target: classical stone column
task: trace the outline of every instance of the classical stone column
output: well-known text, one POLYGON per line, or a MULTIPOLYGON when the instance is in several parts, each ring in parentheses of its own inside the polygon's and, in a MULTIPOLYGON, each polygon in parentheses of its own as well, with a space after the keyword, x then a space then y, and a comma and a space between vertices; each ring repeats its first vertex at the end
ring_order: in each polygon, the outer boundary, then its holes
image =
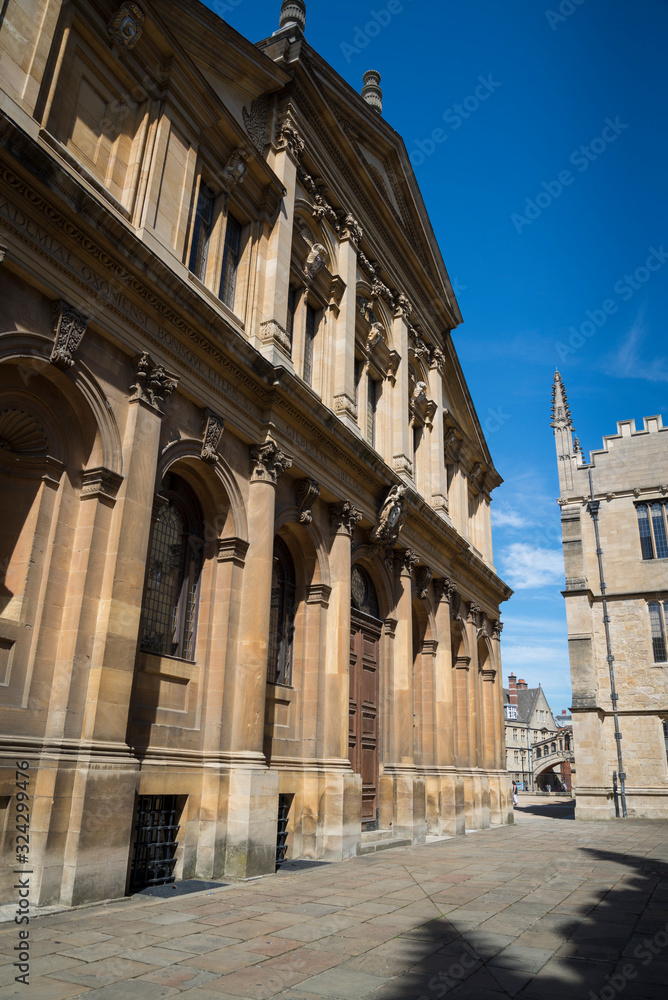
POLYGON ((435 660, 434 700, 435 704, 435 743, 434 748, 436 766, 452 766, 455 760, 455 721, 454 714, 451 628, 450 624, 451 600, 454 593, 454 585, 449 578, 434 581, 434 591, 436 606, 435 619, 438 644, 435 660))
MULTIPOLYGON (((391 390, 391 422, 392 466, 395 472, 406 482, 413 483, 413 473, 411 457, 412 449, 410 438, 412 431, 410 425, 408 407, 409 381, 409 371, 407 362, 399 365, 396 375, 396 380, 391 390)), ((408 320, 403 310, 398 310, 395 314, 393 329, 394 348, 402 358, 408 358, 408 320)))
POLYGON ((431 504, 436 511, 443 516, 448 516, 448 506, 446 472, 444 452, 444 430, 443 413, 445 405, 445 401, 442 371, 444 360, 442 352, 438 350, 433 353, 430 365, 429 380, 429 388, 430 398, 437 404, 432 420, 432 426, 429 437, 430 457, 429 455, 430 475, 429 479, 431 494, 431 504))
POLYGON ((275 510, 275 489, 278 476, 293 464, 271 439, 251 449, 252 468, 248 504, 248 522, 249 542, 244 571, 237 661, 234 667, 234 692, 226 713, 229 736, 228 748, 235 753, 262 755, 272 577, 275 510))
POLYGON ((391 719, 389 760, 396 764, 413 765, 414 761, 412 664, 413 666, 412 629, 412 574, 418 560, 410 549, 406 549, 395 558, 395 583, 397 624, 394 645, 394 661, 392 667, 392 685, 390 693, 390 707, 391 719))

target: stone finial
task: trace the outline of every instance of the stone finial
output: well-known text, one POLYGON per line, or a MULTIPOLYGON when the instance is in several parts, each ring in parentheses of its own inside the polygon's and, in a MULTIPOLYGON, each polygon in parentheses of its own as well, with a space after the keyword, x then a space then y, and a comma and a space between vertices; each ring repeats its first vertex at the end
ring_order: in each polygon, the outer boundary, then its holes
POLYGON ((279 24, 280 29, 286 27, 295 25, 300 29, 302 33, 305 31, 306 7, 304 0, 282 0, 279 24))
POLYGON ((379 72, 372 70, 368 70, 363 75, 363 79, 364 85, 361 91, 361 95, 368 105, 380 114, 382 114, 382 91, 379 85, 381 77, 379 72))

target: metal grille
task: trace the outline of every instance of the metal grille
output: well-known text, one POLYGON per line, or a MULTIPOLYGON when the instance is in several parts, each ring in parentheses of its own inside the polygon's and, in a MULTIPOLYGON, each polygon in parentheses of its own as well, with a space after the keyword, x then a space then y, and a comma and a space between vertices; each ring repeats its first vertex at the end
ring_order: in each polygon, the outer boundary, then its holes
POLYGON ((229 308, 233 308, 235 299, 237 276, 240 252, 241 224, 231 214, 227 218, 220 290, 220 298, 229 308))
POLYGON ((281 794, 278 798, 278 811, 277 830, 276 853, 276 869, 277 871, 284 861, 287 851, 287 843, 289 812, 293 797, 292 795, 281 794))
POLYGON ((135 892, 147 887, 174 882, 175 855, 178 844, 176 838, 178 833, 176 796, 138 796, 130 879, 130 891, 135 892))
MULTIPOLYGON (((648 606, 649 610, 654 660, 654 662, 665 662, 667 658, 664 624, 662 620, 661 608, 659 602, 649 602, 648 606)), ((664 611, 666 606, 664 604, 664 611)))
POLYGON ((215 195, 205 184, 201 183, 198 197, 193 234, 189 268, 201 281, 205 278, 210 237, 212 229, 213 215, 213 210, 215 195))
POLYGON ((180 512, 173 504, 168 504, 161 511, 154 528, 143 610, 144 620, 141 642, 141 649, 158 655, 173 654, 177 645, 175 641, 176 623, 184 560, 184 524, 180 512))
POLYGON ((308 385, 312 385, 313 371, 314 343, 316 332, 316 311, 311 305, 307 305, 306 310, 306 324, 304 354, 304 372, 303 376, 304 380, 308 385))

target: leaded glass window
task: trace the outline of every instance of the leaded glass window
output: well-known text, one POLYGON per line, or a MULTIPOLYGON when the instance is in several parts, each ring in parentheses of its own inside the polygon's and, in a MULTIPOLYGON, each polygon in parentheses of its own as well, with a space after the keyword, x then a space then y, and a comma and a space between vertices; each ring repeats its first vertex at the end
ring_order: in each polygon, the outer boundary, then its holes
POLYGON ((668 611, 668 602, 663 602, 663 608, 660 602, 656 601, 650 601, 648 605, 650 619, 653 654, 654 662, 665 662, 668 660, 666 643, 666 633, 665 624, 668 611))
POLYGON ((666 523, 666 505, 664 501, 649 503, 636 504, 640 538, 642 559, 646 560, 656 558, 668 558, 668 541, 666 523))
POLYGON ((193 232, 189 268, 200 280, 205 281, 210 239, 213 226, 213 212, 215 197, 214 193, 202 182, 199 189, 193 232))
POLYGON ((203 557, 203 520, 199 504, 187 484, 176 475, 169 475, 165 480, 161 494, 166 500, 157 517, 152 533, 142 611, 140 646, 143 651, 159 655, 170 655, 190 660, 194 659, 199 588, 203 557))
POLYGON ((228 214, 225 233, 225 239, 220 288, 220 298, 230 309, 234 309, 238 268, 240 256, 241 234, 241 223, 233 216, 228 214))
POLYGON ((303 378, 308 385, 312 385, 313 375, 314 343, 317 331, 316 316, 316 311, 312 305, 307 304, 306 309, 306 322, 304 352, 303 378))
POLYGON ((270 614, 270 621, 267 678, 270 684, 290 685, 292 680, 293 650, 295 609, 295 573, 293 560, 286 545, 280 538, 276 538, 274 545, 270 614))

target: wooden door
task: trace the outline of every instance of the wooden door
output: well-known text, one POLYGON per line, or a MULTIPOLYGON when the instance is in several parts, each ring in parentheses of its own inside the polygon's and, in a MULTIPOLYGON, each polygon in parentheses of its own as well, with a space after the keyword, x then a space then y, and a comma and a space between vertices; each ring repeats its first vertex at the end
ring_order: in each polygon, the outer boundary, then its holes
POLYGON ((377 822, 379 753, 379 645, 382 626, 381 622, 353 609, 351 614, 350 676, 349 727, 349 757, 353 770, 362 776, 362 829, 375 829, 377 822))

